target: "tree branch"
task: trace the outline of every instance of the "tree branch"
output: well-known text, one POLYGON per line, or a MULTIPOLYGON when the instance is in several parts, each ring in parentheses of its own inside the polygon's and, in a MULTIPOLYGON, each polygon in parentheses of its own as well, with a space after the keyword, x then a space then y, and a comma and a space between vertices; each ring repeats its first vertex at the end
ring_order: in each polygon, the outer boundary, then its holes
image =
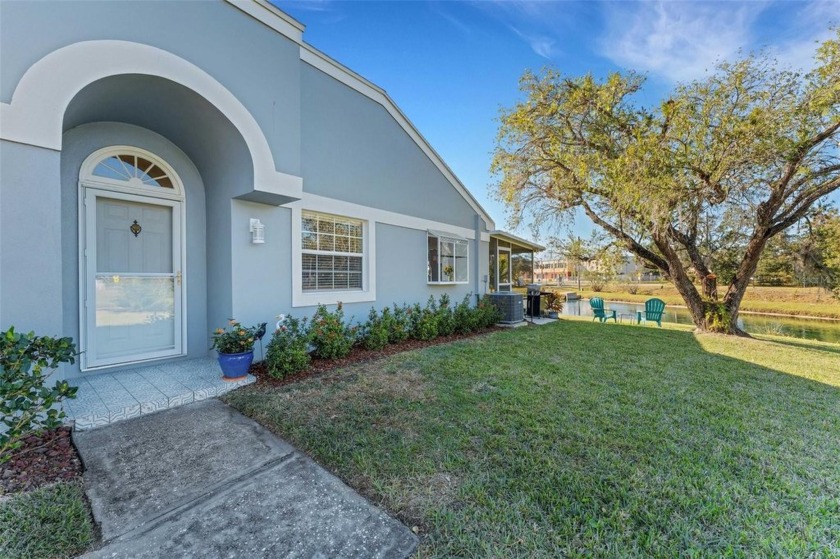
POLYGON ((585 200, 581 200, 581 205, 588 217, 594 222, 609 232, 621 241, 627 249, 666 273, 670 273, 670 268, 667 261, 654 253, 642 245, 622 230, 605 220, 593 210, 585 200))
POLYGON ((824 184, 820 187, 800 197, 792 204, 791 208, 778 217, 776 221, 769 227, 766 234, 768 239, 791 226, 805 216, 810 208, 816 201, 837 189, 840 188, 840 176, 824 184))

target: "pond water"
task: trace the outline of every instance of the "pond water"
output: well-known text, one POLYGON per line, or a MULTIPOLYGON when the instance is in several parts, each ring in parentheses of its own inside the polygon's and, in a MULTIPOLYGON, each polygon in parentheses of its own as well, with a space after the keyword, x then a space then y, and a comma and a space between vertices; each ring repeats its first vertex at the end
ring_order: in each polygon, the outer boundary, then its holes
MULTIPOLYGON (((840 320, 821 320, 753 314, 740 314, 739 321, 739 326, 747 332, 755 334, 773 334, 836 343, 840 343, 840 320)), ((565 302, 562 315, 592 316, 592 311, 587 299, 565 302)), ((667 306, 662 321, 674 323, 693 324, 687 309, 683 308, 667 306)), ((644 304, 624 303, 605 301, 605 307, 609 309, 615 309, 619 315, 632 315, 634 321, 637 311, 644 311, 644 304)), ((625 322, 630 320, 630 316, 620 317, 625 322)))

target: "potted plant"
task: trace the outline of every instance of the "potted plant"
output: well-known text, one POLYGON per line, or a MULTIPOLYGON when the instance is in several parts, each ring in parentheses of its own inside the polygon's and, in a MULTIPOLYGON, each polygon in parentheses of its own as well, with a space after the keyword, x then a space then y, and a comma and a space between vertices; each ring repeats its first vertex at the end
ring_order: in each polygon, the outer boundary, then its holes
POLYGON ((212 349, 216 349, 218 353, 218 361, 222 370, 224 380, 237 380, 246 376, 253 361, 253 350, 257 332, 257 327, 246 328, 232 318, 229 322, 229 329, 219 328, 214 331, 212 349))
POLYGON ((555 292, 548 292, 548 295, 546 296, 547 302, 547 309, 548 317, 552 319, 556 319, 559 317, 559 313, 562 312, 563 304, 561 298, 557 296, 555 292))

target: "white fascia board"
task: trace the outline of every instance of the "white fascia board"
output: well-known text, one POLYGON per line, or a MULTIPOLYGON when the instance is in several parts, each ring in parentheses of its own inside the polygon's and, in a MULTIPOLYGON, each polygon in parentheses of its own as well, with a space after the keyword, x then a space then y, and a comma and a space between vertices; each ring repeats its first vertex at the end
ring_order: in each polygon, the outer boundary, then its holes
POLYGON ((283 35, 298 44, 303 44, 303 33, 305 29, 304 25, 280 10, 265 0, 225 0, 225 1, 283 35))
POLYGON ((439 170, 466 201, 486 222, 488 229, 493 229, 495 225, 494 221, 464 185, 460 181, 439 155, 382 88, 375 85, 328 56, 307 44, 301 44, 300 53, 301 60, 382 105, 439 170))
POLYGON ((488 238, 493 237, 530 249, 536 252, 540 252, 545 250, 544 246, 538 244, 501 230, 495 230, 490 232, 489 233, 488 238))

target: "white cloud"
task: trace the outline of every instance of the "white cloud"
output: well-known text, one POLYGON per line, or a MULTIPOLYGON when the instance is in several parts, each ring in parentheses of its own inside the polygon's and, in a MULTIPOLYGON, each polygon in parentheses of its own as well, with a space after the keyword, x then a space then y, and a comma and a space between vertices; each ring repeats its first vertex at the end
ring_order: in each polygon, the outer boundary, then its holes
POLYGON ((525 40, 534 52, 538 55, 549 60, 555 53, 555 40, 549 37, 543 35, 526 33, 511 25, 508 26, 516 35, 525 40))
POLYGON ((830 24, 840 24, 840 3, 835 0, 821 0, 786 4, 765 2, 659 2, 603 3, 606 27, 599 41, 601 52, 618 65, 648 72, 674 82, 700 78, 722 60, 737 58, 739 54, 764 48, 783 65, 795 69, 809 69, 812 65, 816 44, 830 37, 830 24), (778 16, 770 9, 784 6, 787 19, 779 29, 770 28, 760 19, 778 16))
POLYGON ((474 7, 483 11, 500 22, 528 45, 534 53, 541 57, 548 59, 555 58, 561 54, 557 39, 564 25, 568 23, 566 8, 562 2, 532 1, 492 0, 473 2, 474 7))
POLYGON ((443 19, 462 32, 466 34, 471 34, 472 28, 448 11, 443 6, 440 2, 429 2, 427 5, 432 12, 443 19))
POLYGON ((647 2, 641 3, 605 4, 606 28, 600 41, 602 53, 619 65, 660 75, 672 81, 682 81, 701 77, 704 72, 712 70, 718 61, 733 57, 738 51, 751 43, 751 26, 766 4, 759 3, 728 3, 647 2))
POLYGON ((815 62, 814 57, 818 44, 823 42, 832 36, 831 27, 840 25, 840 3, 836 0, 806 2, 794 21, 790 22, 791 31, 787 37, 776 44, 768 47, 769 53, 777 59, 780 64, 795 70, 802 70, 806 71, 812 68, 815 62))

